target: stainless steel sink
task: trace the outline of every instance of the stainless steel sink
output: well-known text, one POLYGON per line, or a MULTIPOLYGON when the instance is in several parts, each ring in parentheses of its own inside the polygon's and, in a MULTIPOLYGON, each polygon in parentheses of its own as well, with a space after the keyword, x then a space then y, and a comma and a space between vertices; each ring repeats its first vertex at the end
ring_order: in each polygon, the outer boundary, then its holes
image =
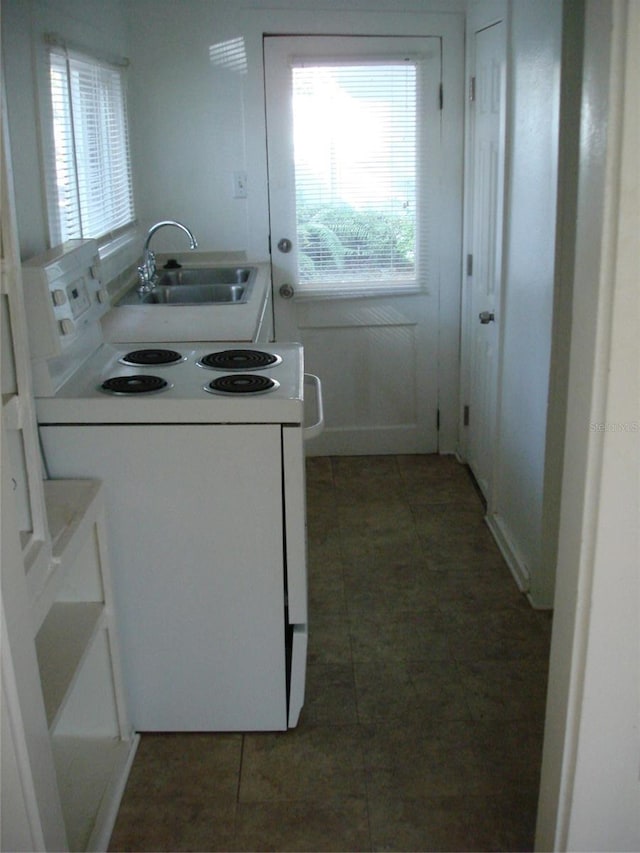
POLYGON ((248 284, 255 276, 255 267, 227 267, 193 268, 182 267, 178 269, 160 270, 157 284, 161 286, 169 285, 173 286, 227 284, 248 284))
POLYGON ((119 301, 118 305, 165 305, 242 304, 247 302, 251 294, 257 271, 255 267, 213 267, 209 268, 182 268, 174 270, 163 270, 154 288, 146 293, 139 293, 135 287, 119 301))
POLYGON ((230 284, 203 284, 201 285, 156 285, 152 291, 137 297, 141 304, 186 305, 199 304, 242 303, 247 301, 244 285, 230 284))

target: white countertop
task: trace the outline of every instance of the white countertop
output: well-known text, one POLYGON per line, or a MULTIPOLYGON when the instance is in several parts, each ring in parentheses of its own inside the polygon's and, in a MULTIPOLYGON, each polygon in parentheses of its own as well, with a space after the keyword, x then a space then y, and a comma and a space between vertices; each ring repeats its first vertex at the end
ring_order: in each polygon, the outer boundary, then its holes
MULTIPOLYGON (((262 325, 269 320, 264 316, 269 307, 270 287, 270 265, 266 263, 253 263, 236 255, 223 256, 216 254, 215 259, 205 253, 190 253, 186 255, 171 255, 187 266, 227 266, 231 263, 244 266, 255 266, 257 270, 256 280, 249 299, 245 304, 221 303, 209 305, 118 305, 117 301, 131 288, 126 287, 112 298, 114 305, 101 321, 105 340, 116 342, 193 341, 256 341, 260 339, 262 325)), ((158 254, 157 260, 159 269, 164 258, 158 254)), ((131 282, 131 287, 135 287, 137 282, 131 282)))

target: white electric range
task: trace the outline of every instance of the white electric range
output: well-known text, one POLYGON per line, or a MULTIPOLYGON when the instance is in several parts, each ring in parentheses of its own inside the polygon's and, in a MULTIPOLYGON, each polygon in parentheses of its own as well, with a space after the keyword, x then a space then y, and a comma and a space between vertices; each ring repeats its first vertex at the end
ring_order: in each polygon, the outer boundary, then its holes
POLYGON ((303 352, 301 345, 288 343, 269 346, 207 342, 157 342, 121 344, 102 343, 78 369, 49 397, 37 396, 38 417, 58 422, 149 423, 156 421, 179 423, 199 422, 284 423, 302 423, 304 394, 303 352))
POLYGON ((134 727, 139 731, 228 731, 277 730, 296 725, 304 699, 307 638, 307 591, 303 433, 304 403, 303 350, 297 343, 234 347, 230 342, 115 344, 102 341, 98 317, 106 303, 92 241, 80 241, 25 265, 24 276, 30 334, 34 351, 36 407, 44 456, 50 477, 99 477, 105 487, 113 580, 125 680, 134 727))

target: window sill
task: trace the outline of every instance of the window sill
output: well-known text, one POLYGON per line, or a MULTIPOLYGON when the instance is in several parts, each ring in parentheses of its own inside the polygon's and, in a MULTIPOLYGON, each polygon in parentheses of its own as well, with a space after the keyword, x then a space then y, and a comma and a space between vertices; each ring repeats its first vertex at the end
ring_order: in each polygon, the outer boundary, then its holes
POLYGON ((133 228, 100 245, 99 249, 104 283, 108 286, 126 271, 138 262, 141 252, 141 241, 137 229, 133 228))
POLYGON ((113 254, 127 250, 133 245, 137 246, 139 242, 139 236, 138 231, 134 226, 126 231, 99 244, 99 254, 102 261, 110 259, 113 254))

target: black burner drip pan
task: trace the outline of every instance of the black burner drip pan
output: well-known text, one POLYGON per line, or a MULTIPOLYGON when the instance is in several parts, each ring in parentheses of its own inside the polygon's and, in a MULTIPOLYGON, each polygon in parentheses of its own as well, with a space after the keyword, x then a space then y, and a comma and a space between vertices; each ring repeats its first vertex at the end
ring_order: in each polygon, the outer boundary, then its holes
POLYGON ((138 366, 152 366, 169 365, 179 363, 185 360, 181 353, 170 349, 150 348, 131 351, 118 360, 124 364, 138 366))
POLYGON ((160 377, 149 375, 138 374, 127 376, 117 376, 108 379, 101 384, 100 389, 106 393, 117 395, 130 395, 156 393, 169 389, 173 386, 164 379, 160 377))
POLYGON ((280 384, 269 377, 263 375, 243 374, 234 374, 216 378, 203 387, 205 391, 216 394, 235 394, 246 395, 266 393, 276 389, 280 384))
POLYGON ((198 362, 198 366, 223 370, 256 370, 278 365, 281 361, 280 356, 262 351, 245 349, 231 349, 207 354, 198 362))

